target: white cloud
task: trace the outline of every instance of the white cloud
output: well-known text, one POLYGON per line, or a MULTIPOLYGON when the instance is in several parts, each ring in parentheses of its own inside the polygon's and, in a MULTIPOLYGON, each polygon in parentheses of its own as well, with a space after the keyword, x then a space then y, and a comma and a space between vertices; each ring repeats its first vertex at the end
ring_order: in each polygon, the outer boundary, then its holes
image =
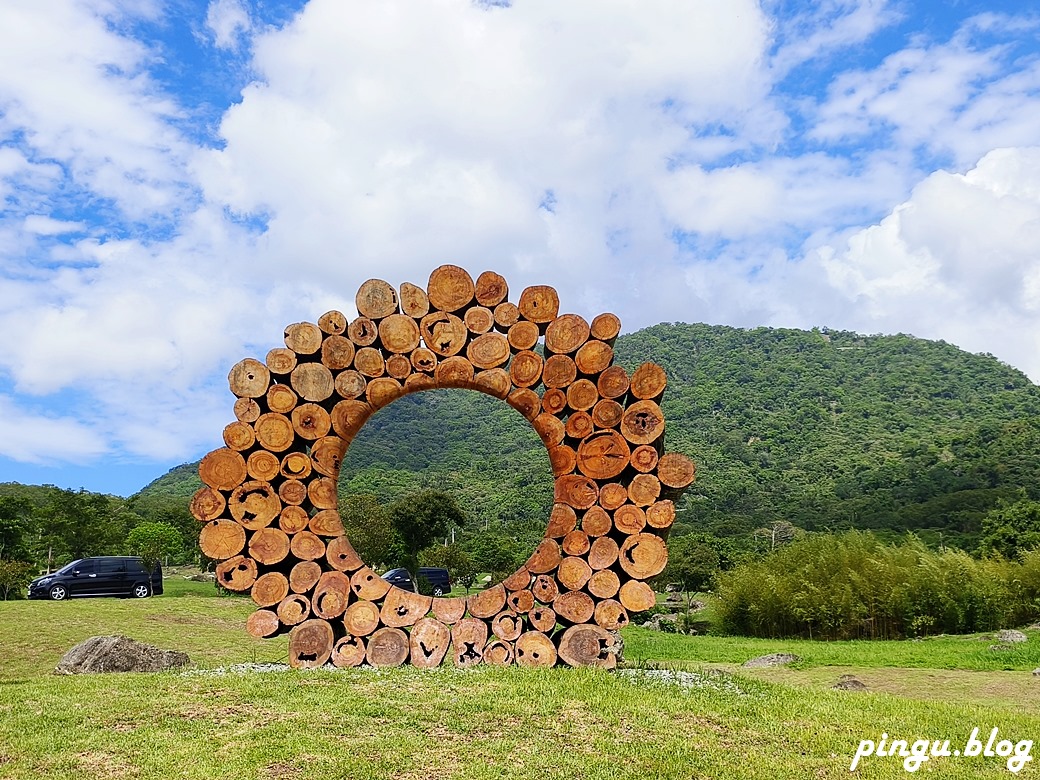
MULTIPOLYGON (((839 52, 843 49, 864 43, 880 30, 893 24, 903 18, 903 13, 887 0, 820 0, 805 6, 809 9, 776 23, 782 44, 771 61, 776 77, 781 78, 795 67, 815 58, 839 52)), ((779 1, 768 0, 763 4, 774 13, 786 10, 779 1)))
POLYGON ((106 449, 104 438, 95 431, 68 418, 62 419, 41 415, 21 407, 9 396, 0 394, 0 455, 22 463, 52 463, 60 461, 85 462, 104 453, 106 449))
POLYGON ((864 214, 886 206, 894 195, 910 184, 908 167, 898 155, 884 152, 873 155, 866 165, 856 167, 848 159, 812 152, 795 158, 780 157, 707 170, 699 166, 689 166, 663 176, 660 187, 665 214, 679 229, 737 239, 759 236, 775 237, 781 229, 814 224, 840 224, 861 219, 864 214))
POLYGON ((949 42, 932 45, 922 40, 887 57, 878 68, 841 74, 834 81, 810 136, 824 143, 866 139, 876 133, 891 134, 893 144, 905 149, 925 148, 932 154, 950 157, 956 167, 969 167, 989 150, 1001 146, 1025 146, 1036 142, 1036 127, 1040 125, 1040 103, 1034 98, 1040 88, 1040 61, 1034 57, 1013 62, 1014 49, 1003 42, 982 46, 978 39, 981 30, 991 33, 1021 27, 1022 21, 991 16, 969 19, 949 42))
POLYGON ((849 303, 848 319, 859 329, 888 332, 907 331, 921 337, 943 339, 974 352, 991 352, 1040 380, 1040 261, 1035 248, 1040 245, 1040 147, 1021 149, 1003 149, 990 152, 966 175, 937 172, 916 187, 912 196, 878 224, 852 234, 843 243, 818 249, 814 257, 835 289, 849 303))
POLYGON ((150 54, 145 46, 113 30, 88 5, 66 0, 55 0, 43 6, 33 0, 11 0, 0 5, 0 133, 9 136, 21 132, 28 147, 40 158, 62 161, 79 186, 89 187, 95 196, 113 200, 124 214, 137 219, 179 207, 185 197, 182 167, 188 147, 166 120, 180 113, 176 105, 158 92, 145 70, 150 54))
POLYGON ((241 213, 263 212, 274 215, 262 246, 271 269, 291 261, 297 271, 324 275, 333 283, 356 283, 358 262, 393 277, 414 278, 446 258, 481 270, 484 263, 533 271, 570 266, 578 276, 609 258, 605 236, 618 231, 660 231, 659 218, 645 224, 643 208, 627 208, 649 194, 645 178, 661 169, 689 136, 688 121, 744 123, 768 92, 761 65, 768 25, 753 3, 560 4, 528 3, 486 12, 465 1, 413 5, 312 2, 288 29, 258 37, 254 65, 263 77, 228 112, 220 129, 227 146, 202 156, 197 166, 208 196, 241 213), (538 206, 549 189, 558 201, 554 217, 548 220, 538 206), (337 257, 337 247, 349 248, 349 266, 337 257))
POLYGON ((237 49, 241 44, 243 38, 249 31, 251 27, 251 22, 248 9, 241 0, 212 0, 207 8, 206 25, 214 37, 215 44, 220 48, 227 49, 237 49))
POLYGON ((43 236, 55 236, 69 233, 82 232, 85 227, 85 222, 59 220, 43 215, 34 214, 26 217, 23 223, 23 228, 26 232, 43 236))

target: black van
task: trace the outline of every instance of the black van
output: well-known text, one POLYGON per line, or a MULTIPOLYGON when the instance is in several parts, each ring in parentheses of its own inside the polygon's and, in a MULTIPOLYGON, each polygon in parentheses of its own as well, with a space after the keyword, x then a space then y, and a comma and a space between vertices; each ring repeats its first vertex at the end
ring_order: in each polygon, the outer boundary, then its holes
POLYGON ((28 599, 48 599, 58 601, 73 597, 112 596, 141 598, 163 593, 162 572, 158 563, 150 574, 145 570, 141 557, 100 556, 76 560, 53 573, 36 578, 29 584, 28 599))
MULTIPOLYGON (((430 593, 436 597, 445 596, 451 589, 451 583, 448 570, 443 568, 429 567, 421 567, 419 571, 419 577, 424 578, 430 583, 431 588, 430 593)), ((408 570, 404 568, 394 568, 383 574, 382 578, 394 585, 408 591, 416 592, 416 587, 408 570)))

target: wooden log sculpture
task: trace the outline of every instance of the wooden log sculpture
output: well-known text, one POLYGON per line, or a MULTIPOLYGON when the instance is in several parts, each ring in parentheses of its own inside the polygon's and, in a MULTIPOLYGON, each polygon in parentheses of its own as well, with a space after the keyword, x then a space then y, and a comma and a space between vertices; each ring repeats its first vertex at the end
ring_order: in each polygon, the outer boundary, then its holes
POLYGON ((550 286, 528 287, 513 304, 504 278, 490 271, 474 279, 461 267, 445 265, 433 270, 426 289, 405 282, 398 290, 383 280, 367 280, 358 291, 355 321, 336 311, 285 328, 284 346, 270 350, 265 361, 246 357, 232 368, 227 379, 237 401, 221 447, 203 457, 198 470, 205 486, 192 497, 191 512, 199 522, 202 553, 218 562, 216 575, 224 588, 249 593, 258 607, 245 626, 257 638, 289 634, 289 660, 293 667, 414 664, 587 665, 614 668, 611 632, 654 604, 654 593, 648 584, 667 564, 666 538, 675 517, 674 501, 695 479, 695 466, 685 455, 664 452, 664 417, 660 403, 668 378, 659 366, 646 362, 631 375, 612 362, 621 320, 608 312, 588 321, 576 314, 560 314, 558 293, 550 286), (527 418, 546 445, 555 476, 554 505, 543 540, 522 567, 502 583, 464 599, 423 597, 391 586, 363 563, 344 534, 337 510, 337 477, 347 447, 373 411, 411 392, 449 387, 471 389, 498 397, 527 418))

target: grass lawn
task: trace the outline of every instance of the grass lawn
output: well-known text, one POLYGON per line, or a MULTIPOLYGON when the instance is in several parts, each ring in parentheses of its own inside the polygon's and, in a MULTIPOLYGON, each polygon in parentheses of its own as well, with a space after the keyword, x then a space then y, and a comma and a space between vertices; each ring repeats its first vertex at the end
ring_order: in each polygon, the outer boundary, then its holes
MULTIPOLYGON (((919 642, 830 643, 668 635, 635 628, 626 630, 628 671, 487 669, 418 671, 413 669, 210 674, 203 670, 240 662, 285 660, 287 640, 253 641, 242 628, 252 606, 246 599, 214 596, 212 586, 170 579, 164 596, 142 600, 94 599, 65 602, 0 602, 0 779, 21 780, 56 778, 160 778, 266 780, 501 778, 889 778, 906 776, 900 757, 864 757, 853 776, 848 769, 861 740, 882 738, 950 740, 950 749, 962 748, 974 727, 985 737, 998 727, 1000 740, 1040 740, 1040 679, 1030 672, 1040 666, 1040 634, 1031 630, 1029 642, 1012 651, 994 654, 984 638, 943 637, 919 642), (189 673, 56 677, 50 673, 63 651, 90 635, 117 633, 190 654, 196 668, 189 673), (804 659, 790 669, 742 670, 745 659, 778 650, 794 652, 804 659), (829 686, 842 673, 854 674, 871 688, 870 693, 833 691, 829 686), (661 666, 677 670, 667 682, 657 678, 661 666)), ((939 778, 1011 777, 1003 757, 948 757, 932 758, 918 771, 939 778)), ((1035 760, 1017 776, 1040 778, 1035 760)))

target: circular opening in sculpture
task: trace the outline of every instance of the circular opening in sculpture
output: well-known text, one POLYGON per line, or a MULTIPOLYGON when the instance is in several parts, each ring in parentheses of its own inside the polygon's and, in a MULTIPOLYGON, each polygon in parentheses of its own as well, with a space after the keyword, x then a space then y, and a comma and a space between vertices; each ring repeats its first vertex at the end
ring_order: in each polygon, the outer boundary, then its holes
MULTIPOLYGON (((347 537, 365 563, 381 572, 403 567, 416 576, 414 555, 420 568, 447 569, 458 596, 496 584, 518 569, 543 537, 552 508, 553 475, 545 447, 530 423, 503 401, 473 390, 446 388, 405 395, 372 414, 359 428, 342 459, 338 481, 339 510, 347 537), (397 525, 406 524, 424 546, 421 550, 406 550, 397 525), (424 537, 406 515, 413 509, 416 522, 432 525, 424 537), (458 523, 444 498, 458 506, 465 518, 458 523)), ((418 582, 420 589, 435 596, 446 595, 439 572, 432 572, 438 581, 418 582)))

